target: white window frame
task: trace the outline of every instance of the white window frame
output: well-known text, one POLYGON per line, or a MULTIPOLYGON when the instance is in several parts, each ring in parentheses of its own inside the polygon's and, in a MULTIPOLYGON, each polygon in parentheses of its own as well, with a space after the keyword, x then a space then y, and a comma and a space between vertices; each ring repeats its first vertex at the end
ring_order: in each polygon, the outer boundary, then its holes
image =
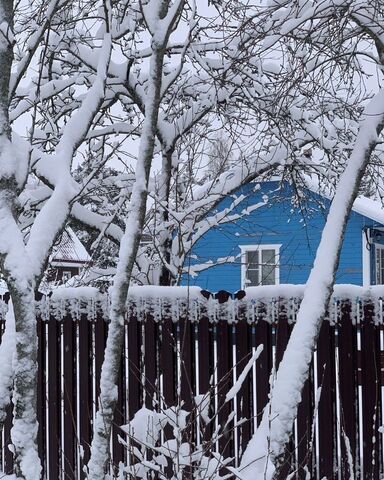
POLYGON ((378 285, 383 285, 384 283, 384 278, 381 279, 381 282, 379 276, 380 274, 378 266, 378 260, 377 256, 379 250, 380 252, 381 257, 384 253, 384 245, 375 243, 373 244, 375 249, 374 253, 375 269, 374 268, 375 276, 375 284, 378 285))
POLYGON ((368 239, 367 241, 367 236, 366 231, 362 230, 362 268, 363 273, 362 274, 363 286, 367 286, 371 285, 371 281, 370 252, 371 245, 370 245, 368 239))
POLYGON ((280 285, 280 249, 283 244, 254 244, 252 245, 240 245, 241 255, 241 288, 243 289, 247 288, 246 281, 247 264, 246 263, 246 253, 251 251, 274 250, 276 263, 275 270, 275 285, 280 285))

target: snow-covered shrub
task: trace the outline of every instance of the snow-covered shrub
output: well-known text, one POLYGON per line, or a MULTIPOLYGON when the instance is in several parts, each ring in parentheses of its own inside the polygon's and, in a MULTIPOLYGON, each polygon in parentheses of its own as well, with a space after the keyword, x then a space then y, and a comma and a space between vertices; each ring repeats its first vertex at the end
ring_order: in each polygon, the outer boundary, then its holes
MULTIPOLYGON (((182 400, 179 400, 175 406, 165 406, 162 400, 153 402, 153 409, 142 407, 127 425, 121 427, 126 437, 119 439, 127 449, 127 464, 120 468, 119 480, 127 478, 181 480, 186 478, 197 480, 215 480, 233 478, 241 478, 236 470, 234 458, 228 457, 225 452, 228 441, 228 434, 249 419, 237 419, 235 411, 229 408, 228 415, 223 415, 223 408, 234 400, 253 365, 263 350, 264 346, 260 345, 239 374, 237 380, 227 393, 221 404, 218 404, 218 393, 220 389, 220 378, 216 386, 212 379, 208 393, 196 395, 187 411, 182 400)), ((162 399, 161 392, 157 391, 156 398, 162 399)), ((238 451, 236 455, 239 460, 242 452, 238 451)))
POLYGON ((120 475, 119 480, 127 477, 141 479, 160 478, 176 480, 187 478, 199 480, 216 480, 228 478, 228 470, 223 471, 226 465, 232 462, 233 458, 224 458, 217 449, 219 442, 223 435, 221 427, 217 426, 207 440, 206 429, 215 424, 215 418, 210 418, 208 413, 210 401, 210 394, 196 396, 192 411, 188 412, 183 409, 182 403, 174 407, 162 409, 158 412, 142 407, 136 414, 130 423, 122 427, 127 439, 120 439, 127 449, 128 464, 120 469, 120 475), (192 437, 192 430, 199 426, 199 431, 192 437))

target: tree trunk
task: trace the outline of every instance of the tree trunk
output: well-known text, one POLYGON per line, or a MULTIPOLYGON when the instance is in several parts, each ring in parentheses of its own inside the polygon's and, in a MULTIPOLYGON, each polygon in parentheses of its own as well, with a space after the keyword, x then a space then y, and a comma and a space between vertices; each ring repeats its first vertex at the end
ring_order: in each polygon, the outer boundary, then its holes
POLYGON ((163 152, 162 159, 162 170, 160 192, 160 198, 161 204, 159 210, 159 214, 161 218, 161 223, 167 226, 160 231, 159 248, 161 258, 161 265, 160 270, 159 285, 164 286, 171 286, 172 276, 169 267, 171 261, 172 233, 168 225, 169 219, 169 215, 170 187, 172 175, 172 163, 173 149, 163 152))
POLYGON ((8 311, 6 316, 5 331, 1 338, 0 351, 0 356, 1 360, 0 365, 0 431, 3 427, 7 416, 7 407, 9 406, 13 388, 14 377, 13 364, 13 358, 15 350, 15 324, 12 300, 8 304, 8 311))
MULTIPOLYGON (((153 156, 159 108, 164 54, 168 36, 162 42, 152 42, 152 52, 147 89, 147 96, 145 108, 145 115, 136 169, 136 177, 132 192, 129 212, 126 224, 125 233, 120 243, 119 258, 111 298, 110 321, 108 336, 104 360, 101 373, 99 407, 95 423, 90 460, 88 464, 88 475, 91 480, 104 480, 110 458, 110 437, 114 412, 117 400, 117 386, 120 367, 124 334, 124 325, 129 284, 140 241, 145 219, 148 183, 153 156)), ((159 18, 165 16, 164 6, 165 2, 161 2, 163 14, 159 18)))
POLYGON ((41 469, 36 442, 38 425, 36 412, 37 372, 37 339, 34 294, 34 284, 32 272, 28 268, 29 263, 21 233, 16 224, 18 185, 16 179, 17 165, 13 164, 15 155, 11 142, 11 129, 9 121, 9 86, 13 55, 12 38, 13 16, 13 0, 0 0, 0 22, 2 26, 2 37, 0 41, 0 65, 1 69, 0 84, 0 200, 0 259, 14 307, 16 338, 16 349, 14 357, 14 387, 13 391, 14 417, 11 436, 14 447, 15 463, 15 471, 18 478, 29 480, 36 480, 40 478, 41 469))
POLYGON ((26 480, 39 480, 41 473, 41 466, 37 446, 37 436, 38 430, 37 413, 37 335, 35 309, 34 287, 33 282, 28 282, 27 286, 20 287, 11 281, 9 287, 14 308, 16 337, 16 349, 14 361, 14 387, 13 392, 14 418, 11 436, 15 457, 15 472, 18 478, 22 478, 26 480))

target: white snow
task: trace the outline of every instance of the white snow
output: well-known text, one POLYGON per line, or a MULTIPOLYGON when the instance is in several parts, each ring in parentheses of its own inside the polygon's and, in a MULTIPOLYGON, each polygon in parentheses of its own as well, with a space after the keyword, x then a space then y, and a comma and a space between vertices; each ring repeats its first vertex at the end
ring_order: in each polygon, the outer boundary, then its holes
POLYGON ((263 351, 263 346, 261 343, 258 347, 239 376, 235 383, 227 393, 225 398, 225 402, 231 401, 240 390, 243 383, 247 375, 251 369, 253 365, 263 351))

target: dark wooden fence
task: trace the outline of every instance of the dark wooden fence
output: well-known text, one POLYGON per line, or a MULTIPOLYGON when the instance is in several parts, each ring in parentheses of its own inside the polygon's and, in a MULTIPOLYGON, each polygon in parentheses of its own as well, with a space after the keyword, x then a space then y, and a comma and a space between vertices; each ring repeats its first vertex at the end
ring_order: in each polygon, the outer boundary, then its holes
MULTIPOLYGON (((271 371, 277 368, 281 360, 294 323, 300 300, 286 298, 257 300, 231 299, 223 291, 217 298, 185 299, 136 298, 130 302, 130 313, 125 325, 125 342, 121 365, 118 403, 113 434, 111 472, 118 476, 119 462, 132 467, 138 460, 128 447, 136 443, 119 426, 128 424, 143 405, 150 410, 162 411, 178 405, 191 413, 183 433, 184 439, 195 449, 204 444, 207 456, 219 451, 224 458, 234 457, 229 465, 238 466, 241 455, 259 422, 268 398, 271 371), (236 395, 225 403, 227 394, 260 343, 265 348, 250 370, 236 395), (202 409, 201 396, 207 393, 209 422, 202 409), (128 444, 119 443, 119 436, 128 444)), ((334 299, 320 333, 309 377, 304 389, 282 479, 294 471, 298 479, 380 479, 383 474, 383 442, 379 427, 383 424, 384 392, 384 351, 383 306, 381 298, 365 300, 334 299)), ((99 380, 108 328, 105 300, 70 300, 51 302, 43 299, 38 322, 39 350, 38 392, 39 448, 46 478, 52 480, 86 478, 83 469, 89 458, 89 448, 99 389, 99 380)), ((11 421, 9 414, 1 439, 2 465, 5 472, 12 472, 12 455, 9 449, 11 421)), ((168 425, 161 434, 162 443, 172 437, 172 429, 168 425)), ((170 476, 171 466, 161 466, 165 477, 170 476)), ((220 472, 230 473, 221 465, 220 472)), ((147 449, 147 459, 154 455, 147 449)))

